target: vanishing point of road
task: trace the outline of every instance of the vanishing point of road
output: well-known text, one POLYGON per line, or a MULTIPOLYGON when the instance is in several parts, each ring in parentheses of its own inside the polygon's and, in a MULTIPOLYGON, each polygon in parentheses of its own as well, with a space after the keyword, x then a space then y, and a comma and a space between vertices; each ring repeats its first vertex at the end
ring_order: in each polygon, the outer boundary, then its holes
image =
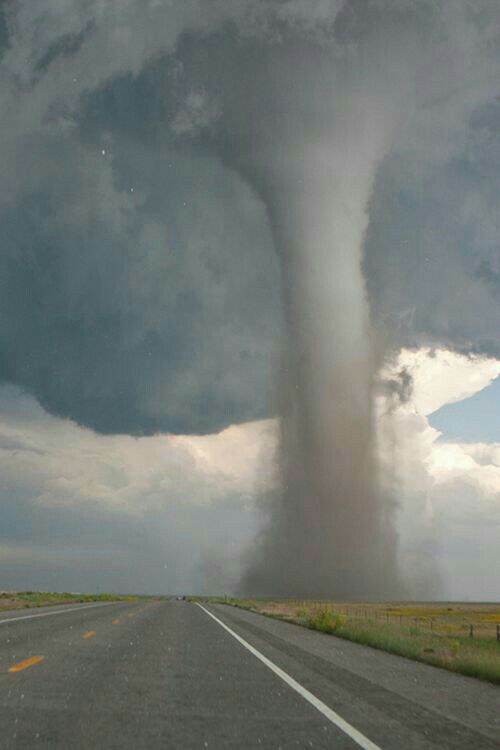
POLYGON ((184 601, 146 600, 137 602, 95 603, 0 614, 0 748, 103 748, 173 748, 250 749, 331 748, 338 750, 459 750, 463 749, 486 750, 500 747, 500 688, 256 614, 220 605, 200 605, 184 601))

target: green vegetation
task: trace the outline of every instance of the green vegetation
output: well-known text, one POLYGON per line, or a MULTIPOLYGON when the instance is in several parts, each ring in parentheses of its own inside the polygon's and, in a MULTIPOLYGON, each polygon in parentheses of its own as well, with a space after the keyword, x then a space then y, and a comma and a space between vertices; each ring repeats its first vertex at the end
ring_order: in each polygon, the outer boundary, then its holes
POLYGON ((472 639, 463 636, 458 638, 431 634, 413 626, 407 627, 381 623, 369 620, 346 620, 343 615, 334 615, 324 610, 317 615, 300 622, 307 627, 329 633, 365 645, 463 674, 500 684, 500 645, 495 640, 482 638, 472 639))
POLYGON ((302 614, 303 624, 308 628, 331 634, 339 632, 341 628, 345 626, 345 616, 341 614, 335 614, 331 608, 326 606, 320 608, 311 614, 305 609, 302 614))
POLYGON ((496 622, 500 622, 499 605, 458 605, 448 606, 425 604, 416 607, 382 604, 373 605, 317 602, 299 602, 246 600, 224 597, 209 600, 250 610, 268 616, 284 620, 361 644, 500 685, 500 644, 496 639, 496 622), (471 638, 469 634, 470 626, 473 622, 475 636, 471 638))

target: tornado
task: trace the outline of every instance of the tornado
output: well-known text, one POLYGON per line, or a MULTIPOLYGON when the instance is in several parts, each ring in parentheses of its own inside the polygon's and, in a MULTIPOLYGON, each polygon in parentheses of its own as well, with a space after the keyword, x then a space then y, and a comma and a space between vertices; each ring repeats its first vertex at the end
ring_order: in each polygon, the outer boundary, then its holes
POLYGON ((384 122, 376 122, 363 103, 343 97, 341 107, 333 94, 324 130, 312 139, 300 128, 289 136, 279 163, 262 171, 264 184, 271 186, 266 197, 275 243, 282 258, 286 308, 287 337, 277 389, 280 415, 280 446, 278 458, 282 488, 271 509, 270 523, 243 585, 246 590, 271 595, 358 598, 394 595, 399 589, 396 570, 396 542, 393 527, 392 501, 380 489, 372 408, 376 361, 365 286, 362 271, 363 243, 367 222, 367 209, 376 168, 384 152, 384 122))
POLYGON ((406 60, 404 32, 389 40, 401 65, 393 66, 394 55, 380 55, 385 43, 377 34, 352 44, 341 36, 337 22, 323 37, 290 30, 277 40, 241 39, 199 52, 200 43, 183 61, 189 79, 205 90, 217 90, 220 119, 208 142, 222 160, 248 182, 263 201, 281 264, 286 331, 281 347, 281 363, 270 403, 280 419, 280 437, 276 460, 280 488, 267 502, 265 527, 249 557, 240 592, 253 595, 336 598, 389 598, 403 594, 396 563, 395 500, 382 489, 373 411, 374 391, 380 353, 373 334, 363 271, 363 247, 376 171, 387 153, 401 114, 401 103, 408 78, 401 72, 406 60), (209 74, 191 63, 198 56, 200 60, 210 59, 209 74))

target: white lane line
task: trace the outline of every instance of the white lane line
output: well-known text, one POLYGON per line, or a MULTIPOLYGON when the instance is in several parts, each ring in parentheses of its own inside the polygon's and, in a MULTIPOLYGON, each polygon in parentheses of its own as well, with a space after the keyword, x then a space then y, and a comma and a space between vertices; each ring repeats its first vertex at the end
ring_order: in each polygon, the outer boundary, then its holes
POLYGON ((313 706, 364 750, 381 750, 381 748, 375 744, 366 737, 295 680, 251 645, 203 606, 197 603, 200 608, 239 642, 244 647, 294 690, 313 706))
POLYGON ((115 602, 107 602, 84 606, 79 606, 57 611, 34 614, 18 617, 7 618, 0 621, 0 624, 9 623, 18 621, 62 614, 73 611, 81 611, 92 608, 106 606, 114 604, 124 603, 117 601, 115 602))

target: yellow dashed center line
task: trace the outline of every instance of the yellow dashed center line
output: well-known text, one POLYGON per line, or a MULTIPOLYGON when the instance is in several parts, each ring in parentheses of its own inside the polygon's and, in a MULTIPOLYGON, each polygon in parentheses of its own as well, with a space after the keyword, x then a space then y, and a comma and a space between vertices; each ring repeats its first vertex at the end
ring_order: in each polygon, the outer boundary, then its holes
POLYGON ((96 635, 96 631, 94 631, 90 630, 92 631, 87 631, 81 636, 85 639, 88 639, 93 637, 96 635))
POLYGON ((19 663, 10 667, 7 672, 13 673, 21 671, 38 663, 44 659, 44 656, 34 656, 19 663))
POLYGON ((120 623, 120 619, 118 618, 114 619, 112 621, 113 626, 114 625, 116 625, 120 623))

